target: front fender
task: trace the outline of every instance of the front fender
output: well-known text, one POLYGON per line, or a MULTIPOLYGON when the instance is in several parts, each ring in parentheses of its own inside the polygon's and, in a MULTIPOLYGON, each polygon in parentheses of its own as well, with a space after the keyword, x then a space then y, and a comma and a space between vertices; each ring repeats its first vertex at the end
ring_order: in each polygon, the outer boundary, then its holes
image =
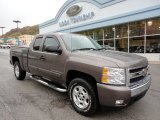
POLYGON ((102 67, 100 65, 90 62, 85 61, 87 60, 70 60, 68 61, 67 62, 65 67, 65 71, 63 75, 63 77, 62 75, 64 81, 62 82, 66 82, 67 75, 70 70, 73 70, 87 74, 93 77, 98 82, 100 81, 102 72, 102 67))

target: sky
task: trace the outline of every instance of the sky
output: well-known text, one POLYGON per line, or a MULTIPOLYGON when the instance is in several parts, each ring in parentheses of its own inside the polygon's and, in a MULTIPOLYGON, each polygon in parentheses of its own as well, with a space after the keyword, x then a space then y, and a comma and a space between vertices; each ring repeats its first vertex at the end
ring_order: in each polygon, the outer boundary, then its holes
MULTIPOLYGON (((54 18, 61 7, 66 1, 67 0, 0 0, 0 27, 7 27, 3 30, 5 34, 7 32, 11 29, 17 28, 16 27, 16 23, 13 22, 13 20, 20 20, 21 22, 19 25, 20 29, 21 28, 25 26, 31 26, 36 25, 42 23, 46 21, 54 18)), ((0 30, 0 36, 1 34, 1 28, 0 30)))

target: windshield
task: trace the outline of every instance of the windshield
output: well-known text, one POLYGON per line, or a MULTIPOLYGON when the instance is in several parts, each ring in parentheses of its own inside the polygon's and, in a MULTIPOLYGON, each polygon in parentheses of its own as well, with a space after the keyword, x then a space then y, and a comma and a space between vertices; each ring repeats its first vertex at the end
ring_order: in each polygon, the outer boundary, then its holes
POLYGON ((63 39, 68 49, 72 51, 79 50, 88 50, 93 49, 93 50, 97 49, 101 49, 102 47, 94 40, 89 37, 81 35, 75 34, 64 34, 60 36, 63 38, 63 39))

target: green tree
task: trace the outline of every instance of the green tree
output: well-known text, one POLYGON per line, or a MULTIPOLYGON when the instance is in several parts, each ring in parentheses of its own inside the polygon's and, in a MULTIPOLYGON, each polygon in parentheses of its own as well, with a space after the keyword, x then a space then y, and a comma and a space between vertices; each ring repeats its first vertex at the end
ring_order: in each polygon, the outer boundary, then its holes
POLYGON ((5 34, 5 36, 14 37, 14 38, 18 38, 18 36, 26 34, 29 35, 35 35, 39 33, 39 26, 37 25, 33 25, 35 26, 26 26, 22 28, 18 28, 18 32, 17 33, 17 28, 13 29, 10 30, 10 31, 5 34))

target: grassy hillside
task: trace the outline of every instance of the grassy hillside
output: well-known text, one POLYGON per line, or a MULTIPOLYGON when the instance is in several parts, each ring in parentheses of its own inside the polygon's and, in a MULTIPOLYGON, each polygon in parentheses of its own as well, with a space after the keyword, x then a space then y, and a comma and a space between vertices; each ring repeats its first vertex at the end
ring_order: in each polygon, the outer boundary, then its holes
POLYGON ((38 25, 33 25, 35 26, 28 26, 21 28, 18 29, 18 33, 16 27, 15 29, 11 29, 10 31, 5 34, 5 36, 17 38, 18 36, 26 34, 31 35, 35 35, 39 33, 39 29, 38 25))

